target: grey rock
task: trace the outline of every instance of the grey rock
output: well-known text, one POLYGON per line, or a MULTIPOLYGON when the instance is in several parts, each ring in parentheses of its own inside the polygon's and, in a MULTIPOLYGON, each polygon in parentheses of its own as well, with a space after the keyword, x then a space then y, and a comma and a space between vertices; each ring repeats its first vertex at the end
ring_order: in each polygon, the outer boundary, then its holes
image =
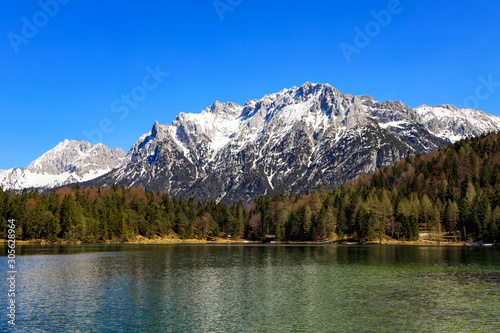
POLYGON ((102 144, 94 145, 86 141, 65 140, 52 149, 47 152, 24 168, 16 168, 9 170, 0 170, 0 187, 5 190, 7 189, 20 190, 26 188, 49 188, 91 179, 98 177, 116 168, 124 161, 126 154, 121 148, 116 148, 110 149, 102 144))
POLYGON ((192 196, 198 199, 251 202, 257 195, 288 190, 297 193, 318 189, 325 184, 331 187, 338 186, 363 174, 374 172, 381 167, 388 166, 409 155, 436 150, 460 138, 500 129, 499 118, 471 110, 460 110, 448 106, 449 118, 456 113, 455 122, 435 116, 443 114, 442 106, 412 109, 399 101, 376 102, 370 95, 355 96, 341 93, 330 85, 306 83, 274 94, 264 96, 261 100, 249 100, 243 105, 216 102, 199 114, 180 114, 171 125, 160 125, 156 121, 151 131, 140 138, 128 153, 129 162, 106 175, 84 184, 98 186, 116 184, 126 186, 138 186, 148 190, 168 191, 171 195, 192 196), (470 117, 471 113, 482 119, 473 123, 462 117, 470 117))

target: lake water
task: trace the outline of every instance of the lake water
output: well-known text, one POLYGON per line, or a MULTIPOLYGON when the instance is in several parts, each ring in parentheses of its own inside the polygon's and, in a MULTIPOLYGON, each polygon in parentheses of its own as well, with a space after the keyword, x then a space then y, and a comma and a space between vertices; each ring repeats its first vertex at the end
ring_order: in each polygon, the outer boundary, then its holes
MULTIPOLYGON (((62 246, 18 247, 17 315, 16 330, 20 332, 473 332, 500 332, 500 248, 370 246, 206 245, 118 246, 62 246)), ((2 309, 0 331, 7 331, 6 300, 7 284, 3 278, 0 304, 2 309)), ((2 248, 1 268, 7 272, 6 251, 2 248)))

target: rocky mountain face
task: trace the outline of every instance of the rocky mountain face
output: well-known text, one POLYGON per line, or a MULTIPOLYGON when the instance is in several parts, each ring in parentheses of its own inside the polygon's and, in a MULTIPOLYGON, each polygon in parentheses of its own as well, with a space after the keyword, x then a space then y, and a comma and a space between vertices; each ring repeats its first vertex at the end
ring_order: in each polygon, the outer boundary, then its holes
POLYGON ((442 138, 455 142, 463 138, 477 136, 486 133, 498 131, 500 118, 486 113, 470 109, 459 109, 452 105, 442 105, 435 107, 431 107, 426 105, 422 105, 414 110, 419 115, 419 121, 423 123, 427 129, 442 138))
POLYGON ((450 105, 434 107, 424 106, 412 109, 401 102, 388 101, 381 103, 368 96, 355 96, 341 93, 330 85, 306 83, 300 87, 293 87, 257 100, 249 100, 243 105, 216 102, 199 114, 181 114, 169 125, 154 124, 152 130, 141 137, 130 150, 124 163, 107 174, 81 185, 86 186, 100 186, 116 184, 126 186, 137 186, 150 190, 168 191, 172 195, 193 196, 199 199, 213 199, 234 202, 240 200, 247 203, 259 195, 287 190, 294 194, 316 189, 323 185, 338 186, 365 173, 370 173, 382 167, 391 165, 408 155, 432 151, 466 137, 500 130, 500 118, 470 109, 458 109, 450 105))
POLYGON ((0 170, 0 186, 3 190, 7 189, 20 190, 26 188, 50 188, 73 183, 86 181, 100 176, 109 172, 120 165, 126 157, 126 153, 120 148, 116 148, 110 149, 102 144, 94 145, 85 141, 72 141, 66 140, 41 156, 25 168, 15 168, 8 170, 0 170))
POLYGON ((409 155, 435 150, 463 138, 500 130, 500 118, 470 109, 458 109, 452 105, 430 106, 424 105, 413 109, 398 101, 378 102, 368 95, 356 96, 341 93, 330 85, 306 83, 300 87, 293 87, 257 100, 249 100, 243 105, 216 102, 198 114, 181 114, 169 125, 154 124, 151 131, 140 137, 127 154, 118 148, 110 149, 101 144, 65 140, 23 169, 0 170, 0 186, 4 189, 40 188, 45 189, 78 183, 82 186, 108 186, 114 184, 126 186, 137 186, 150 190, 166 191, 175 196, 195 197, 199 199, 251 202, 257 195, 288 190, 293 194, 317 189, 326 184, 331 187, 338 186, 365 173, 370 173, 381 167, 388 166, 409 155))

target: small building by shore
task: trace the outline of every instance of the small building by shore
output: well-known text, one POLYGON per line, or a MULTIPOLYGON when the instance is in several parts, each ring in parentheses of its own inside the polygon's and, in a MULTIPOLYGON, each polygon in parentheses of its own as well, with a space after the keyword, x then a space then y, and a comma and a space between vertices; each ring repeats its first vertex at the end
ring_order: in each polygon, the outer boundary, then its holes
POLYGON ((267 243, 276 242, 277 240, 277 239, 275 235, 264 235, 264 237, 262 241, 263 243, 267 243))

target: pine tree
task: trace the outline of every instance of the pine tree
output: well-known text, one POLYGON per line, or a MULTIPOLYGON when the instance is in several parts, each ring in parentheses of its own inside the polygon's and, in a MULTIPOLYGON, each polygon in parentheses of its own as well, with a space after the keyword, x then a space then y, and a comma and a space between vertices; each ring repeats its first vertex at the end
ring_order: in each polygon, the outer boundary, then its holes
POLYGON ((496 243, 500 242, 500 207, 496 206, 494 210, 492 211, 492 215, 490 229, 490 233, 488 239, 488 240, 493 242, 496 243))
POLYGON ((422 230, 425 228, 428 232, 432 232, 435 226, 438 226, 432 222, 435 222, 433 218, 434 214, 434 208, 432 203, 426 193, 422 198, 420 209, 419 219, 419 223, 422 230))
POLYGON ((453 201, 449 200, 448 201, 446 205, 444 214, 443 219, 443 223, 447 231, 450 232, 457 230, 457 225, 459 218, 459 209, 457 203, 453 201))
POLYGON ((389 233, 390 231, 392 237, 394 237, 395 229, 394 216, 393 212, 393 208, 387 192, 384 188, 381 193, 380 208, 380 218, 381 218, 380 222, 381 224, 380 228, 383 233, 389 233))
POLYGON ((60 234, 61 230, 61 226, 60 225, 59 220, 56 216, 55 217, 51 211, 45 211, 43 217, 43 223, 45 227, 44 231, 41 236, 50 240, 55 240, 58 234, 60 234))
POLYGON ((61 237, 73 238, 78 235, 74 232, 76 231, 76 227, 79 221, 79 217, 76 205, 71 194, 67 194, 63 199, 61 206, 60 219, 61 233, 61 237))
POLYGON ((307 207, 306 205, 304 212, 303 229, 304 240, 312 240, 312 214, 311 210, 308 205, 307 207))
POLYGON ((375 234, 376 223, 375 216, 373 212, 368 212, 362 207, 361 207, 356 217, 356 221, 357 229, 356 233, 358 237, 359 242, 363 244, 366 243, 374 238, 375 234))

